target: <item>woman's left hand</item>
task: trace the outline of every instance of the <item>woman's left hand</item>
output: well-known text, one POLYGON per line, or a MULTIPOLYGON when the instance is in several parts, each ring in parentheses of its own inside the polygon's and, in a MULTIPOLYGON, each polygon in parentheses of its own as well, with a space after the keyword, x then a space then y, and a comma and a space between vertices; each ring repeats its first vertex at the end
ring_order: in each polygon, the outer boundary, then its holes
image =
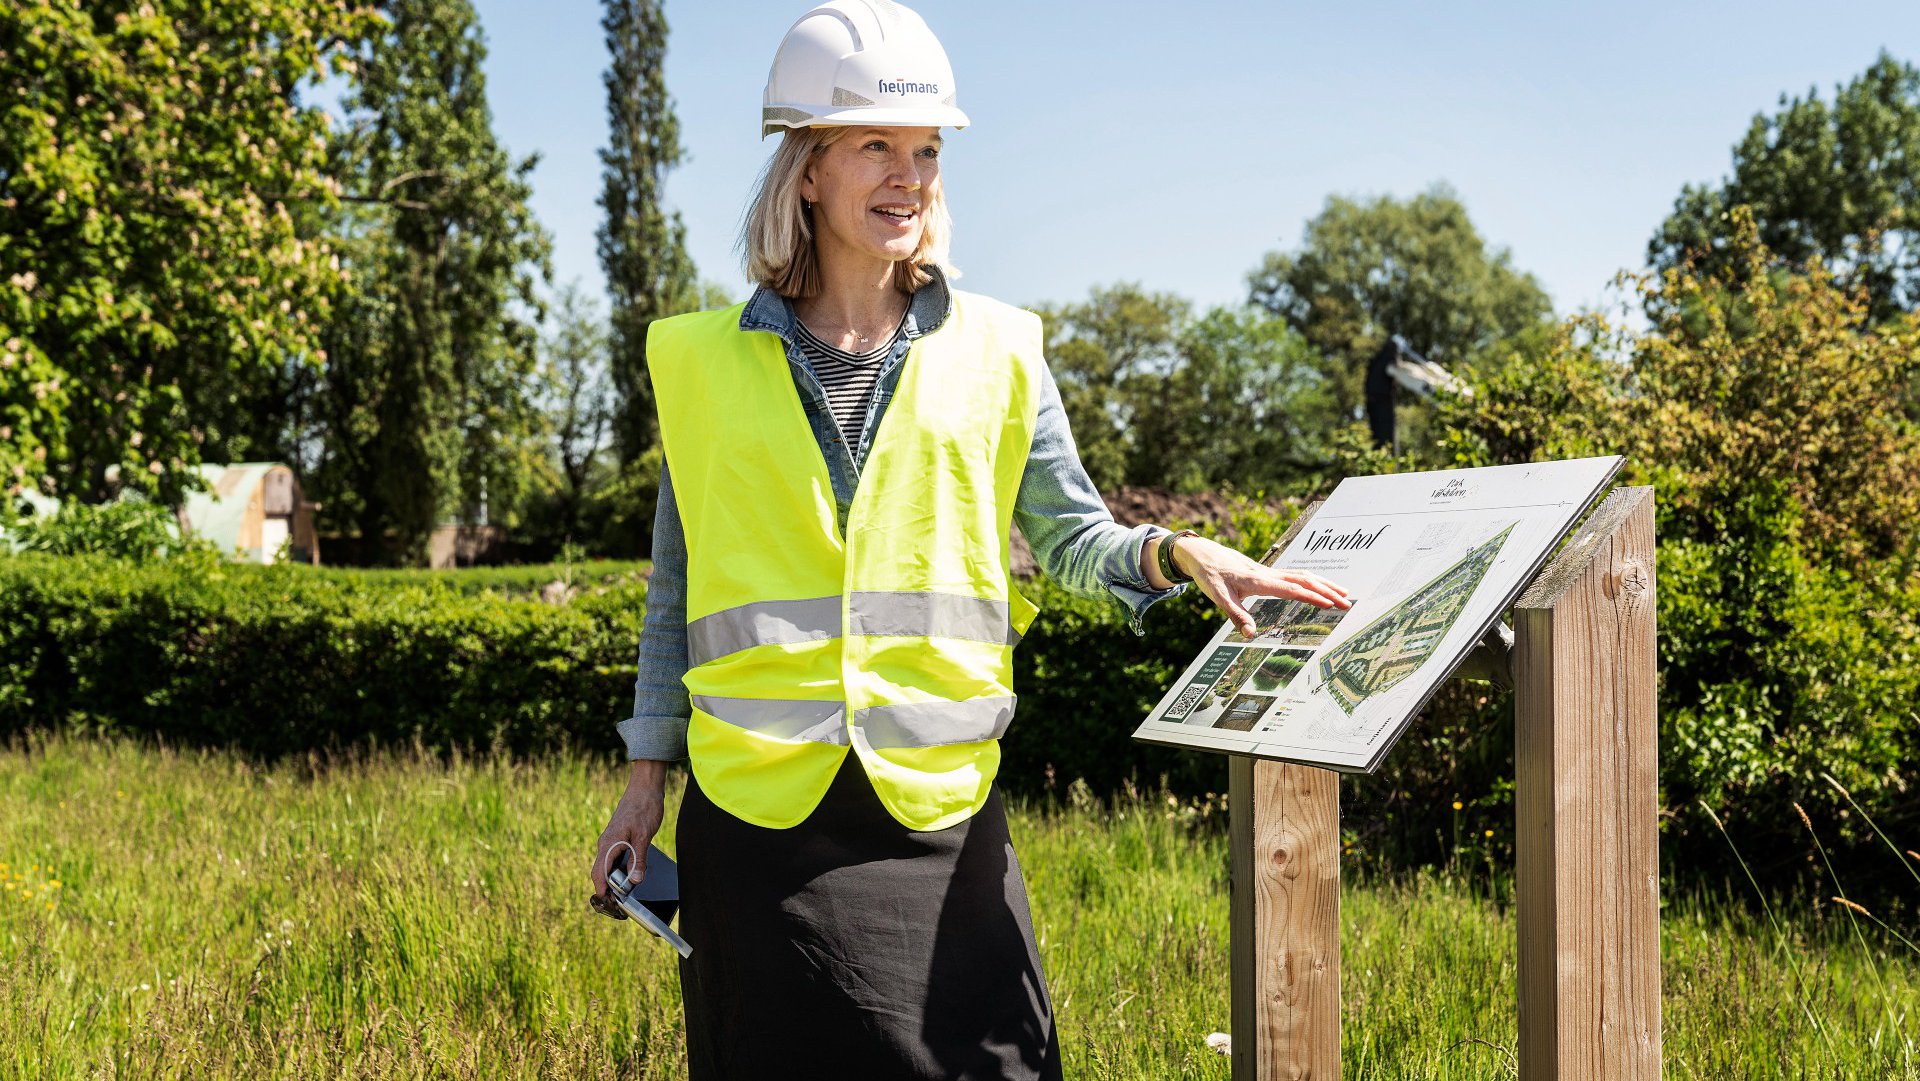
POLYGON ((1269 596, 1300 600, 1324 608, 1350 609, 1352 601, 1343 589, 1312 571, 1276 569, 1262 564, 1235 549, 1196 535, 1181 537, 1173 552, 1176 565, 1191 574, 1195 583, 1249 639, 1257 634, 1256 624, 1241 602, 1249 596, 1269 596))

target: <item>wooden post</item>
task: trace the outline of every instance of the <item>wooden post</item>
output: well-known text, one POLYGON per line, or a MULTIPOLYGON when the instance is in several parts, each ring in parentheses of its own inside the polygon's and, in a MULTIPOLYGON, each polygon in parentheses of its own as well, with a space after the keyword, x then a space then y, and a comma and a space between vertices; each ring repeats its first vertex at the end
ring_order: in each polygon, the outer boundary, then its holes
MULTIPOLYGON (((1337 1081, 1340 1077, 1340 995, 1338 774, 1330 770, 1233 756, 1230 760, 1229 793, 1231 878, 1230 929, 1232 1081, 1337 1081)), ((1321 506, 1310 504, 1262 560, 1269 565, 1321 506)))
POLYGON ((1325 769, 1234 756, 1230 765, 1232 1081, 1338 1081, 1340 1075, 1340 984, 1338 774, 1325 769))
POLYGON ((1520 599, 1515 610, 1516 757, 1519 1061, 1520 1081, 1659 1081, 1661 1066, 1659 925, 1658 920, 1654 493, 1651 487, 1616 488, 1520 599))

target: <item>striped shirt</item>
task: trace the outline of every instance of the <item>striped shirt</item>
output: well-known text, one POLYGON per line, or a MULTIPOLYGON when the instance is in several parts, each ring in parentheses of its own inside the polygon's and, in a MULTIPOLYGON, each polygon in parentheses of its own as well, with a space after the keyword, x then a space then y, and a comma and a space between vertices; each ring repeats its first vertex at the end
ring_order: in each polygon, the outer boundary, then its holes
POLYGON ((853 353, 828 344, 796 319, 797 343, 816 374, 827 396, 831 411, 851 453, 857 458, 860 448, 852 444, 861 431, 883 360, 905 332, 906 320, 904 315, 893 335, 871 350, 863 353, 853 353))

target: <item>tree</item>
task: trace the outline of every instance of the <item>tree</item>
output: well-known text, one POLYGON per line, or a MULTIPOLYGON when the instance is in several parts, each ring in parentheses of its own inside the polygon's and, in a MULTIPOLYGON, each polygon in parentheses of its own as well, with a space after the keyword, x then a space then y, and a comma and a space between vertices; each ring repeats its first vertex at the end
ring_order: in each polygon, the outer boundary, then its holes
POLYGON ((549 241, 527 206, 534 156, 513 162, 494 139, 482 68, 486 48, 469 0, 390 0, 391 30, 367 48, 345 107, 354 126, 343 142, 341 167, 356 189, 356 204, 340 221, 356 288, 328 328, 323 440, 326 450, 315 486, 335 523, 351 516, 362 537, 377 544, 392 534, 394 559, 421 563, 433 527, 446 516, 517 504, 541 458, 541 420, 532 393, 537 362, 535 277, 548 278, 549 241))
POLYGON ((1489 249, 1451 188, 1437 185, 1405 202, 1385 195, 1364 201, 1331 196, 1321 214, 1308 223, 1299 251, 1269 253, 1249 276, 1251 302, 1287 321, 1322 355, 1329 393, 1339 417, 1358 418, 1367 359, 1393 334, 1401 334, 1418 354, 1447 366, 1463 362, 1480 349, 1541 322, 1552 313, 1549 299, 1531 274, 1514 269, 1507 249, 1489 249))
POLYGON ((611 375, 618 397, 613 424, 613 439, 623 465, 632 463, 657 441, 656 421, 644 357, 647 327, 656 319, 696 308, 700 298, 680 216, 664 210, 664 173, 680 162, 679 127, 666 90, 663 70, 668 30, 659 0, 606 0, 602 23, 612 60, 605 75, 611 144, 601 152, 604 188, 599 202, 607 217, 597 232, 599 253, 611 298, 611 375))
POLYGON ((1740 509, 1779 499, 1793 504, 1798 542, 1824 564, 1866 576, 1876 564, 1915 567, 1920 544, 1920 426, 1898 409, 1902 393, 1920 374, 1920 315, 1872 325, 1863 287, 1845 285, 1815 259, 1782 275, 1749 210, 1737 207, 1724 270, 1685 264, 1639 279, 1638 291, 1655 318, 1645 334, 1610 326, 1598 316, 1577 317, 1535 343, 1537 351, 1513 354, 1476 372, 1473 396, 1445 401, 1440 412, 1458 461, 1480 464, 1604 453, 1624 453, 1640 477, 1661 487, 1661 537, 1741 547, 1729 524, 1740 509))
POLYGON ((1196 318, 1189 303, 1175 295, 1146 293, 1135 283, 1096 288, 1084 303, 1042 308, 1046 355, 1058 383, 1081 460, 1098 488, 1132 484, 1196 491, 1227 486, 1280 489, 1316 476, 1329 455, 1322 434, 1332 426, 1317 358, 1299 334, 1257 308, 1220 306, 1196 318))
POLYGON ((1830 106, 1811 88, 1804 99, 1782 96, 1775 116, 1755 115, 1744 138, 1733 149, 1732 173, 1716 185, 1687 185, 1649 245, 1649 261, 1656 270, 1670 269, 1691 258, 1704 260, 1707 272, 1724 272, 1732 266, 1735 229, 1729 211, 1736 206, 1751 206, 1761 240, 1781 265, 1797 266, 1816 255, 1836 271, 1842 284, 1865 286, 1875 321, 1920 307, 1920 71, 1883 52, 1867 70, 1837 90, 1830 106))
POLYGON ((558 530, 563 538, 581 539, 583 500, 587 492, 590 474, 603 451, 612 414, 613 399, 607 369, 609 334, 597 306, 581 294, 576 283, 568 285, 559 295, 554 328, 544 347, 545 410, 552 436, 553 464, 556 468, 554 500, 547 528, 558 530))
POLYGON ((1144 292, 1136 282, 1094 288, 1086 303, 1037 307, 1044 325, 1044 351, 1057 382, 1081 460, 1096 486, 1106 490, 1128 481, 1129 432, 1135 417, 1139 379, 1152 373, 1170 371, 1176 361, 1175 343, 1180 328, 1190 317, 1190 303, 1172 294, 1144 292))
POLYGON ((214 4, 167 0, 10 0, 0 10, 0 259, 0 485, 13 492, 29 484, 90 501, 107 496, 109 471, 117 469, 123 486, 171 501, 199 481, 192 469, 201 459, 247 452, 248 396, 259 382, 316 361, 319 332, 343 274, 309 210, 331 206, 336 192, 325 171, 328 137, 325 113, 301 103, 298 89, 308 77, 322 76, 375 24, 370 9, 324 0, 235 0, 214 4))
POLYGON ((1333 455, 1326 436, 1334 427, 1330 402, 1314 351, 1296 331, 1261 310, 1248 307, 1217 307, 1178 329, 1175 364, 1170 370, 1136 379, 1127 482, 1198 491, 1232 487, 1249 492, 1263 489, 1273 493, 1314 486, 1333 455))
POLYGON ((1612 453, 1626 455, 1625 481, 1658 487, 1661 765, 1663 800, 1682 815, 1672 830, 1696 852, 1725 854, 1724 838, 1686 813, 1696 799, 1740 815, 1758 851, 1776 848, 1772 870, 1791 872, 1805 850, 1787 831, 1767 827, 1789 799, 1837 813, 1839 801, 1823 774, 1912 821, 1913 702, 1920 682, 1912 657, 1920 626, 1920 427, 1898 407, 1920 371, 1920 314, 1873 323, 1863 286, 1843 284, 1816 259, 1781 273, 1779 255, 1765 249, 1749 208, 1732 211, 1724 264, 1712 269, 1688 262, 1635 279, 1650 325, 1644 330, 1613 326, 1596 314, 1579 315, 1499 362, 1476 365, 1473 395, 1443 398, 1438 411, 1458 464, 1477 465, 1612 453))

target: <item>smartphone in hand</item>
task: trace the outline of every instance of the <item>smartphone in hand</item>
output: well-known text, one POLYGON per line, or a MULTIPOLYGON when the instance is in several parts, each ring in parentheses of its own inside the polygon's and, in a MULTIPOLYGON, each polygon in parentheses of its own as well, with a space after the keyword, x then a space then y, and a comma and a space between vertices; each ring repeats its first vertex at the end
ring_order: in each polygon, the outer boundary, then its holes
POLYGON ((678 908, 677 865, 655 846, 650 845, 646 862, 648 870, 643 880, 637 885, 629 883, 627 868, 631 850, 624 848, 613 857, 608 876, 608 902, 596 896, 591 899, 594 910, 611 918, 631 917, 673 946, 683 958, 691 955, 692 947, 672 929, 669 922, 678 908))

